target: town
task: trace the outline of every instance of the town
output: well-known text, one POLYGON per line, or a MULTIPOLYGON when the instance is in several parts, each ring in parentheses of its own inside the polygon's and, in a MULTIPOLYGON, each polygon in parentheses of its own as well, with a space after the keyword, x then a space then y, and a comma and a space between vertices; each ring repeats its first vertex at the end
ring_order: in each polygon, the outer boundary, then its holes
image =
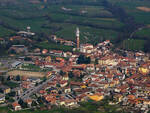
MULTIPOLYGON (((133 112, 148 113, 150 108, 150 54, 139 51, 136 52, 119 49, 114 47, 110 40, 106 40, 95 45, 88 43, 80 44, 80 31, 78 27, 76 30, 76 42, 66 40, 59 38, 55 35, 50 36, 49 39, 55 43, 63 45, 71 46, 75 47, 72 51, 52 50, 35 48, 33 52, 29 52, 28 48, 24 45, 13 45, 8 49, 11 51, 11 55, 7 58, 0 57, 0 106, 8 106, 10 110, 15 111, 26 109, 41 109, 39 110, 52 109, 52 105, 59 106, 63 106, 67 108, 76 108, 80 106, 80 102, 89 101, 87 102, 93 101, 98 102, 104 99, 109 99, 109 104, 114 105, 118 104, 122 106, 122 109, 129 110, 133 112), (21 54, 14 56, 14 54, 21 54)), ((18 36, 14 36, 10 38, 10 40, 21 39, 32 41, 28 38, 21 38, 28 35, 36 35, 30 31, 30 27, 28 27, 28 32, 19 32, 18 36)), ((1 38, 0 43, 5 43, 5 40, 1 38)))

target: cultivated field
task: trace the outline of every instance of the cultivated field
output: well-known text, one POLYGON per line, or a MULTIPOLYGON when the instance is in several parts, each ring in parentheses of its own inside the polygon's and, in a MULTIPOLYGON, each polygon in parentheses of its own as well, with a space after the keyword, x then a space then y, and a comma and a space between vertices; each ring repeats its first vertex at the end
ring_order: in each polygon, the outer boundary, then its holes
MULTIPOLYGON (((114 39, 118 35, 118 31, 117 30, 121 28, 124 24, 117 20, 110 11, 106 10, 104 6, 102 4, 102 0, 97 1, 87 0, 88 1, 83 0, 70 2, 71 1, 66 1, 62 4, 60 0, 57 4, 53 3, 52 3, 48 0, 49 2, 44 4, 44 3, 33 4, 24 0, 15 0, 18 2, 13 5, 8 6, 6 5, 0 5, 0 22, 1 20, 0 27, 0 37, 2 37, 10 35, 15 32, 19 30, 24 30, 27 26, 31 26, 31 30, 39 34, 43 33, 47 35, 56 34, 61 37, 71 40, 75 40, 75 31, 77 26, 82 29, 81 30, 81 42, 84 42, 85 38, 86 37, 91 40, 88 41, 97 42, 94 40, 99 40, 102 36, 104 40, 105 39, 114 39), (69 10, 64 10, 63 8, 70 9, 72 9, 68 11, 69 10), (92 38, 90 37, 94 37, 94 39, 92 38)), ((45 37, 40 37, 43 38, 45 37)))
MULTIPOLYGON (((55 33, 59 37, 69 40, 75 41, 75 33, 76 27, 80 27, 80 37, 81 43, 90 43, 94 44, 100 41, 108 39, 114 42, 119 38, 119 36, 125 35, 124 39, 129 38, 126 35, 129 32, 123 32, 126 30, 131 31, 136 29, 129 29, 138 24, 146 25, 150 24, 150 13, 148 12, 150 7, 150 1, 146 0, 88 0, 47 0, 47 3, 43 3, 42 0, 33 0, 30 2, 32 0, 16 0, 12 2, 9 0, 5 0, 10 3, 4 2, 3 5, 0 1, 0 37, 9 36, 16 32, 20 30, 25 30, 26 26, 30 26, 32 31, 38 34, 37 38, 45 39, 45 36, 49 36, 55 33), (125 26, 128 24, 128 20, 132 20, 136 22, 136 24, 125 26), (113 8, 112 8, 104 2, 112 4, 113 8), (120 13, 118 12, 124 10, 127 14, 120 13), (115 10, 116 7, 121 8, 115 10), (130 18, 127 17, 129 14, 130 18), (35 3, 35 1, 39 1, 35 3)), ((49 43, 49 45, 47 44, 46 48, 52 49, 55 47, 60 48, 55 44, 49 43)), ((140 37, 144 34, 139 33, 134 36, 140 37)), ((143 31, 148 34, 149 30, 143 31)), ((38 45, 43 48, 43 44, 38 45)))

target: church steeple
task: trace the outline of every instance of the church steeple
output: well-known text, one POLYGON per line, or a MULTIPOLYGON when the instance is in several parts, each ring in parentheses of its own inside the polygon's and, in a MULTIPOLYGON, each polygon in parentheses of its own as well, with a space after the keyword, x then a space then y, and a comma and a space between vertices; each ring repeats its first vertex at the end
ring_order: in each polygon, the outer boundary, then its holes
POLYGON ((76 37, 77 49, 79 49, 80 41, 80 37, 79 39, 80 33, 78 26, 76 29, 76 37))

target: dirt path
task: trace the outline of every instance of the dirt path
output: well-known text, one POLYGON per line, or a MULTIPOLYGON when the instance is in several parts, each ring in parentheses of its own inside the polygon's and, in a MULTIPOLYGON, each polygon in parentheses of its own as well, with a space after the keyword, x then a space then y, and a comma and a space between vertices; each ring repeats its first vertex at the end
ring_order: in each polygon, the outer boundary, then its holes
POLYGON ((14 70, 12 71, 11 71, 7 73, 8 75, 17 76, 17 75, 31 77, 44 77, 45 75, 45 73, 39 72, 23 71, 19 70, 14 70))
POLYGON ((142 6, 144 7, 135 7, 138 9, 145 12, 150 12, 150 8, 146 7, 142 6))

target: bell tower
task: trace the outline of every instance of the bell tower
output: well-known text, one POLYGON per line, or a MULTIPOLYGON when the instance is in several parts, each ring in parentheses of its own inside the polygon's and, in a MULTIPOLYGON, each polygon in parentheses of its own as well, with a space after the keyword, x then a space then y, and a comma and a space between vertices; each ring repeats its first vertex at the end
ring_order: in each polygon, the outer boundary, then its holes
POLYGON ((80 43, 80 37, 79 39, 80 33, 78 26, 76 29, 76 37, 77 49, 79 49, 80 43))

